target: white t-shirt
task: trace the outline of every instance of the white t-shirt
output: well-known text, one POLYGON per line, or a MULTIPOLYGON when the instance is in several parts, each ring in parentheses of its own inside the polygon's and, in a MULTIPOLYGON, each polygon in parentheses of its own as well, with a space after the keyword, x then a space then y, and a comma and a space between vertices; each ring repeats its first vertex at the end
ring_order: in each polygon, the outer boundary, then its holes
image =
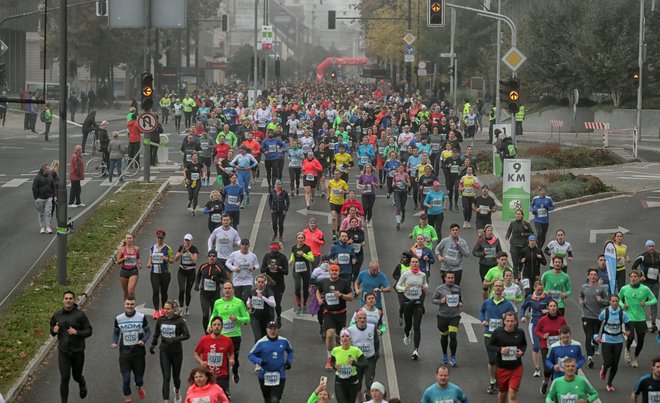
POLYGON ((231 253, 225 264, 233 273, 232 280, 233 286, 253 286, 253 273, 258 272, 260 266, 256 255, 251 252, 244 254, 239 250, 231 253), (254 267, 252 271, 248 269, 250 266, 254 267), (240 272, 235 270, 240 268, 240 272))

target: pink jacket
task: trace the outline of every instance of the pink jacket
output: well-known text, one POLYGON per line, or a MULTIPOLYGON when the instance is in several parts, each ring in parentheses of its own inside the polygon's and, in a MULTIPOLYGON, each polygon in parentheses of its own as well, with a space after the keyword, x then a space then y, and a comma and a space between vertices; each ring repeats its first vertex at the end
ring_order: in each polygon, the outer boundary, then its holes
POLYGON ((195 383, 189 387, 186 393, 186 398, 185 403, 193 403, 193 399, 200 398, 208 398, 209 403, 229 403, 229 401, 225 394, 223 390, 219 385, 215 384, 208 384, 203 387, 198 387, 195 383))

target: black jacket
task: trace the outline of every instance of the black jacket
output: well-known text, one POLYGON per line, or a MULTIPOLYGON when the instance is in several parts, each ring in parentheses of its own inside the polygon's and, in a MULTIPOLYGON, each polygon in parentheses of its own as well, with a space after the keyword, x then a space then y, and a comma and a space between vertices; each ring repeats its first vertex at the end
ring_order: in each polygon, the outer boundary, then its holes
POLYGON ((530 286, 533 290, 533 284, 536 279, 541 277, 540 269, 541 265, 546 265, 547 261, 544 255, 542 250, 538 246, 531 250, 529 246, 527 246, 522 249, 521 253, 520 258, 525 258, 525 262, 521 264, 523 268, 522 272, 523 274, 523 278, 526 278, 530 280, 530 286), (537 258, 539 254, 541 257, 537 258))
POLYGON ((155 326, 155 333, 151 343, 152 347, 156 347, 159 337, 161 340, 161 351, 168 352, 182 352, 182 346, 181 342, 190 338, 190 334, 185 320, 179 315, 175 313, 171 319, 164 316, 159 317, 155 326), (174 327, 173 334, 170 330, 173 325, 174 327))
POLYGON ((265 254, 263 258, 262 264, 260 269, 261 273, 266 274, 277 284, 273 289, 277 289, 284 286, 284 276, 288 274, 288 269, 289 269, 287 257, 279 251, 272 251, 265 254), (277 268, 272 272, 268 266, 272 259, 277 263, 277 268))
POLYGON ((286 190, 282 189, 282 192, 278 195, 274 188, 270 193, 268 198, 269 208, 273 211, 280 212, 284 211, 288 211, 290 203, 289 195, 286 190))
POLYGON ((92 336, 92 327, 84 312, 79 309, 76 303, 71 311, 62 309, 56 312, 52 317, 50 323, 50 332, 53 337, 57 336, 59 343, 59 350, 68 354, 84 351, 85 347, 85 338, 92 336), (69 335, 67 331, 70 327, 76 330, 77 334, 73 335, 69 335), (59 332, 54 334, 54 327, 57 323, 59 327, 59 332))
POLYGON ((108 148, 110 140, 106 129, 99 129, 98 132, 98 138, 100 146, 100 150, 103 151, 108 151, 108 148))
POLYGON ((40 170, 37 174, 32 185, 33 199, 47 199, 55 196, 55 184, 52 176, 46 175, 40 170))
POLYGON ((82 132, 84 133, 88 133, 90 132, 96 127, 95 114, 89 113, 91 114, 88 114, 84 121, 82 125, 82 132))
POLYGON ((510 245, 516 247, 521 248, 525 247, 528 243, 528 237, 534 234, 532 227, 529 222, 523 220, 519 221, 516 220, 511 222, 507 230, 505 238, 510 241, 510 245))

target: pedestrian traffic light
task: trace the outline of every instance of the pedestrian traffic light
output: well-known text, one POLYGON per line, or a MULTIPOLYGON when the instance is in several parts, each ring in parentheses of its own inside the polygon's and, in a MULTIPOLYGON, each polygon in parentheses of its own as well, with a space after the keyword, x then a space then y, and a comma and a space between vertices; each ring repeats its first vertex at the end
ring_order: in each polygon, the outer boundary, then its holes
POLYGON ((516 78, 511 78, 507 80, 500 80, 500 93, 502 102, 505 102, 507 106, 506 108, 509 113, 517 113, 519 109, 520 93, 520 81, 516 78))
POLYGON ((153 75, 146 72, 142 74, 141 85, 141 106, 143 111, 150 111, 154 103, 153 94, 154 94, 153 81, 153 75))
POLYGON ((280 69, 281 65, 280 64, 280 60, 278 57, 275 61, 275 76, 279 78, 280 76, 280 69))
POLYGON ((334 30, 336 27, 336 11, 332 10, 328 11, 328 29, 330 30, 334 30))
POLYGON ((640 78, 639 70, 635 70, 631 73, 631 77, 635 86, 638 87, 640 78))
POLYGON ((226 32, 228 29, 228 16, 225 14, 222 15, 221 23, 221 27, 223 32, 226 32))
POLYGON ((445 27, 445 18, 444 14, 445 8, 445 0, 427 0, 427 27, 445 27))
POLYGON ((96 15, 101 17, 108 16, 108 0, 100 0, 96 2, 96 15))

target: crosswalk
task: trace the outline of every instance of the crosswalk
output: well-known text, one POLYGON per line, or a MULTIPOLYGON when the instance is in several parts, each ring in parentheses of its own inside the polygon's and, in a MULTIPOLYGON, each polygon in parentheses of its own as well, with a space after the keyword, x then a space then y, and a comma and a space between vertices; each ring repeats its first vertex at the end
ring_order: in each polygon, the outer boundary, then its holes
MULTIPOLYGON (((26 176, 17 178, 0 177, 0 189, 7 189, 23 187, 31 188, 33 180, 33 176, 26 176)), ((107 178, 87 178, 81 182, 81 187, 90 186, 108 187, 117 185, 117 180, 113 178, 113 182, 109 182, 107 178)), ((141 182, 145 179, 141 176, 137 176, 133 178, 124 178, 128 182, 141 182)), ((151 175, 151 181, 156 182, 167 178, 163 177, 159 178, 158 176, 151 175)), ((70 182, 66 185, 70 188, 70 182)), ((182 178, 178 177, 180 182, 182 178)))

